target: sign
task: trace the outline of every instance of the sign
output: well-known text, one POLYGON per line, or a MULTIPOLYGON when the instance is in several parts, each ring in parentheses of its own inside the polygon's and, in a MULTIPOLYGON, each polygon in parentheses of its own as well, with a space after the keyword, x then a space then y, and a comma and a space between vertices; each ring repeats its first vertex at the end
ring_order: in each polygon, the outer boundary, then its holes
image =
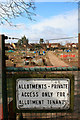
POLYGON ((48 109, 53 110, 68 110, 70 107, 70 79, 66 78, 61 79, 57 78, 59 79, 50 79, 46 78, 48 79, 41 78, 43 79, 36 78, 32 79, 28 78, 27 79, 21 78, 16 80, 16 106, 18 110, 25 110, 30 109, 30 110, 34 109, 39 110, 50 110, 48 109))

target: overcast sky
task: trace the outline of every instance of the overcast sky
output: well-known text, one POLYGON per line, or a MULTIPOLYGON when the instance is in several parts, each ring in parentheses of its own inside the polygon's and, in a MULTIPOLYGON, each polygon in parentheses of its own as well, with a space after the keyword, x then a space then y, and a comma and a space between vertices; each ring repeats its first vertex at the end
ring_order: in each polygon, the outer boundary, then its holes
MULTIPOLYGON (((5 25, 1 25, 0 28, 0 32, 1 34, 5 34, 9 36, 16 37, 20 38, 25 35, 29 40, 31 42, 36 42, 38 43, 40 38, 43 38, 45 41, 46 43, 46 40, 59 38, 66 37, 74 37, 78 35, 78 3, 76 2, 35 2, 36 10, 35 9, 36 16, 34 17, 35 21, 30 21, 25 18, 21 18, 21 17, 17 19, 13 20, 13 23, 19 25, 16 27, 11 27, 7 24, 5 25)), ((77 42, 77 39, 73 38, 74 39, 64 40, 59 41, 64 44, 66 42, 77 42)), ((49 41, 52 42, 60 42, 55 40, 56 41, 49 41)), ((9 39, 7 42, 11 42, 9 39)), ((16 42, 16 41, 17 40, 13 41, 16 42)))

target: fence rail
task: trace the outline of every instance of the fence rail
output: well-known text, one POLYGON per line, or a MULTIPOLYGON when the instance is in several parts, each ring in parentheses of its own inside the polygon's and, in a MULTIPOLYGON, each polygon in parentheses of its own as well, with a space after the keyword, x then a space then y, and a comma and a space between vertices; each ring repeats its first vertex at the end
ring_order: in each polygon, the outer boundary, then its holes
POLYGON ((28 71, 26 72, 34 71, 32 72, 39 71, 80 71, 80 69, 77 67, 71 66, 73 67, 54 67, 50 66, 52 67, 48 66, 46 67, 26 67, 28 68, 20 67, 6 67, 6 71, 9 72, 13 71, 14 72, 20 72, 20 71, 25 72, 28 71))

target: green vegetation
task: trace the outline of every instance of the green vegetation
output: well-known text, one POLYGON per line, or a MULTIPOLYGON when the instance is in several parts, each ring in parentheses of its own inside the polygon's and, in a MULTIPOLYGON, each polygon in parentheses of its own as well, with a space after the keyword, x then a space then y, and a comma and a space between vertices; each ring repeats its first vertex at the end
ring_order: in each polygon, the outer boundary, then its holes
POLYGON ((22 47, 24 44, 26 48, 26 46, 27 46, 29 41, 26 37, 25 35, 20 39, 19 39, 17 43, 18 47, 22 47))

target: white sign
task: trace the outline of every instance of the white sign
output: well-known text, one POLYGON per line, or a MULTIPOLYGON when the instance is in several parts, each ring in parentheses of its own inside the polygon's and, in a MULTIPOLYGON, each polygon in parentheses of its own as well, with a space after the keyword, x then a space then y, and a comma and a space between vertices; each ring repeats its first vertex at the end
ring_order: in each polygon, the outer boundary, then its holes
POLYGON ((66 110, 70 108, 70 80, 66 78, 62 79, 43 79, 45 78, 39 79, 40 78, 36 79, 35 78, 33 79, 29 79, 31 78, 25 79, 21 78, 16 80, 16 101, 17 109, 21 110, 34 109, 42 110, 43 109, 47 110, 51 109, 58 110, 66 110))

